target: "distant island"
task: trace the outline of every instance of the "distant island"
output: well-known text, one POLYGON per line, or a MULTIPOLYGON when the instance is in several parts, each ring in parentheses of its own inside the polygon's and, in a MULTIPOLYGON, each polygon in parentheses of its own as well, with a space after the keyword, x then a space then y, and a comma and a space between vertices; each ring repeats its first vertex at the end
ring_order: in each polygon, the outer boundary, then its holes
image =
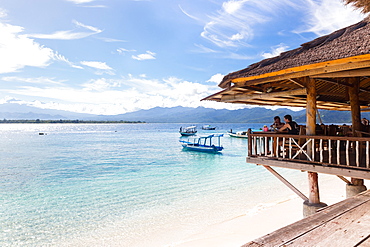
MULTIPOLYGON (((273 110, 262 107, 245 108, 236 110, 218 109, 200 107, 194 108, 177 106, 175 107, 156 107, 145 110, 144 109, 133 112, 115 115, 98 115, 49 109, 44 109, 12 103, 0 104, 0 119, 5 119, 1 123, 182 123, 187 123, 191 124, 200 123, 205 123, 209 124, 214 123, 272 123, 274 116, 280 116, 282 120, 284 115, 290 114, 296 122, 301 124, 306 122, 306 110, 300 109, 278 108, 273 110)), ((337 111, 319 110, 320 118, 317 118, 317 124, 320 120, 324 123, 350 123, 352 119, 349 111, 337 111)), ((361 116, 370 119, 370 112, 361 112, 361 116)))
POLYGON ((113 123, 111 124, 124 123, 146 123, 142 121, 122 121, 124 120, 116 121, 105 121, 85 120, 42 120, 38 119, 34 120, 11 120, 3 119, 5 120, 0 120, 0 124, 3 123, 30 123, 34 124, 57 123, 72 123, 77 124, 75 123, 90 124, 108 124, 113 123))

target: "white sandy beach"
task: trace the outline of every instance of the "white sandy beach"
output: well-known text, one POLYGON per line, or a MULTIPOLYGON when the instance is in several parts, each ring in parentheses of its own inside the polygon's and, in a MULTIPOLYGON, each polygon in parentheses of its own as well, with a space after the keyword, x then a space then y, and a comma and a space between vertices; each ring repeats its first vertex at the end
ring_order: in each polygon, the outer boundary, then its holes
MULTIPOLYGON (((236 247, 242 245, 303 218, 302 208, 303 201, 292 192, 290 198, 282 198, 278 201, 258 204, 253 209, 246 211, 246 213, 221 222, 205 226, 200 228, 194 225, 194 229, 189 229, 189 226, 185 226, 180 222, 177 223, 173 222, 169 225, 164 224, 155 230, 151 229, 145 229, 146 234, 137 237, 135 240, 127 242, 128 239, 123 236, 116 227, 110 231, 100 231, 80 239, 67 243, 62 244, 62 246, 118 246, 145 247, 147 246, 156 247, 236 247)), ((320 197, 321 201, 331 205, 345 199, 345 183, 335 176, 319 174, 320 197)), ((365 180, 365 185, 370 189, 370 182, 365 180)), ((303 194, 308 192, 302 190, 303 194)), ((281 183, 277 179, 276 183, 281 183)))
MULTIPOLYGON (((233 247, 240 246, 269 233, 299 220, 303 218, 302 214, 303 202, 301 198, 293 195, 292 198, 268 205, 259 205, 252 211, 244 215, 216 225, 209 226, 203 231, 193 235, 184 241, 167 245, 170 247, 204 247, 208 246, 217 247, 233 247)), ((345 183, 338 178, 334 176, 320 174, 319 177, 321 178, 320 187, 321 201, 331 205, 345 199, 345 183)), ((369 181, 365 181, 365 184, 369 190, 370 186, 369 181)))

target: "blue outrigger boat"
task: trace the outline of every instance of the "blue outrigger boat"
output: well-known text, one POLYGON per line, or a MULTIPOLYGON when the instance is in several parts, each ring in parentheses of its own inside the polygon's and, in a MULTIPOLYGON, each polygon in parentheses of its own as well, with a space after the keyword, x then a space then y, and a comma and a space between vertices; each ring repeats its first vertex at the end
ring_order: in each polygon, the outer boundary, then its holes
POLYGON ((214 134, 207 136, 198 138, 194 138, 193 142, 189 141, 180 140, 181 144, 182 142, 183 149, 188 150, 201 152, 216 153, 220 152, 224 149, 223 148, 220 143, 220 138, 224 135, 222 134, 214 134), (218 140, 218 145, 216 145, 212 144, 212 138, 214 138, 215 136, 218 140))

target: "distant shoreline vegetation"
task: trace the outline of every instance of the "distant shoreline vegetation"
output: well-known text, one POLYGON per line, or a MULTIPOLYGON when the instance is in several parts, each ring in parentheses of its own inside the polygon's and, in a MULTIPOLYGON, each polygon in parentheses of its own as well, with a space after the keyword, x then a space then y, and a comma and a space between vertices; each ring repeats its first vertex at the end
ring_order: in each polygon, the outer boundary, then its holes
POLYGON ((110 123, 114 124, 121 123, 146 123, 143 121, 122 121, 124 120, 116 121, 104 121, 84 120, 42 120, 38 119, 34 120, 12 120, 2 119, 4 120, 0 120, 0 124, 3 123, 30 123, 34 124, 45 123, 81 123, 86 124, 84 123, 93 124, 105 124, 110 123))

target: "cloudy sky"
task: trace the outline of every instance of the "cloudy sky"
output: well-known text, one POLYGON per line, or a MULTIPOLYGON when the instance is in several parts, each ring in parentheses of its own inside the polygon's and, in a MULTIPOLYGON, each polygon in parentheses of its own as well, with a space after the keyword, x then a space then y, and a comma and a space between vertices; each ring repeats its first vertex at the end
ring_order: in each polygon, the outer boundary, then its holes
POLYGON ((275 56, 284 51, 296 48, 303 43, 359 21, 364 17, 359 11, 343 4, 340 0, 129 0, 0 0, 0 104, 9 103, 25 104, 45 108, 97 114, 117 114, 156 107, 171 107, 175 106, 225 108, 232 109, 245 106, 211 102, 199 102, 202 98, 221 90, 217 86, 223 76, 231 72, 242 69, 265 58, 275 56))

